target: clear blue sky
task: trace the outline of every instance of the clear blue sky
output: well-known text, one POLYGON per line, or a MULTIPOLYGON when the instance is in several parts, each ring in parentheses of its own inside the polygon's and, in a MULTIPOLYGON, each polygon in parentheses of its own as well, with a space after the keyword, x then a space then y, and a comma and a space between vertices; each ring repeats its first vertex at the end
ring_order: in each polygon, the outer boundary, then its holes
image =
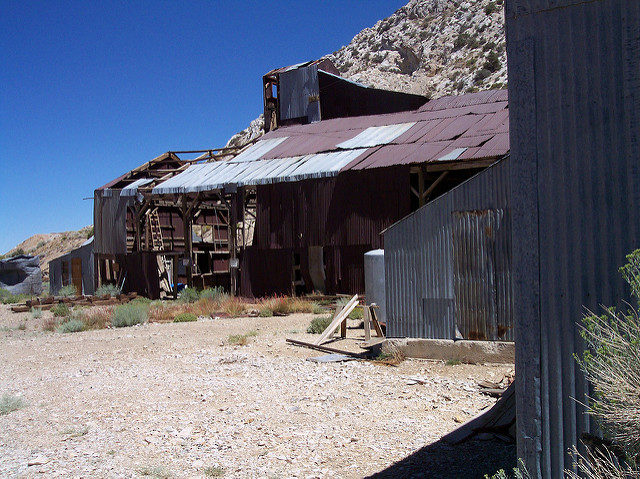
POLYGON ((91 197, 95 188, 165 151, 223 146, 231 135, 244 128, 262 112, 261 75, 270 69, 320 57, 347 44, 356 33, 392 13, 407 0, 307 1, 242 2, 238 1, 142 2, 0 1, 0 254, 33 234, 77 229, 92 223, 92 202, 82 198, 91 197))

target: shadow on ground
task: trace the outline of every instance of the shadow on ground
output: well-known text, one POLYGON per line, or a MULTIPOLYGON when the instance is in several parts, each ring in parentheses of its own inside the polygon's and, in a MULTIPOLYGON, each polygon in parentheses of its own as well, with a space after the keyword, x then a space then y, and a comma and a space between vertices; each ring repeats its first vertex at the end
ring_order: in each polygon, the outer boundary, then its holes
POLYGON ((516 446, 495 439, 487 440, 471 439, 457 445, 452 445, 439 441, 424 447, 411 455, 381 471, 367 477, 372 479, 393 478, 421 478, 425 479, 438 478, 447 479, 463 478, 467 479, 484 478, 485 474, 491 475, 500 469, 510 472, 516 466, 517 458, 516 446))

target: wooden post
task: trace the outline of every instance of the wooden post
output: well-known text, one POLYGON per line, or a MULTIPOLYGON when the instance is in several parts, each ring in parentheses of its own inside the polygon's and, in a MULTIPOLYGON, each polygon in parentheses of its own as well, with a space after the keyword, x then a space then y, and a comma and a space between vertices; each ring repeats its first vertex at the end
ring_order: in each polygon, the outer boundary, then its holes
POLYGON ((371 337, 371 320, 370 307, 365 305, 364 309, 364 313, 363 317, 364 321, 364 328, 365 342, 366 342, 370 341, 371 337))
POLYGON ((237 192, 231 194, 230 209, 229 241, 230 253, 230 280, 231 296, 237 296, 237 275, 238 269, 237 261, 238 263, 237 253, 237 192))
POLYGON ((102 281, 100 263, 100 257, 98 254, 94 254, 94 275, 96 282, 96 289, 98 289, 101 285, 102 287, 102 281))
POLYGON ((179 256, 175 254, 173 255, 172 256, 172 265, 173 287, 173 295, 174 299, 177 299, 178 295, 178 266, 179 262, 178 260, 179 256))

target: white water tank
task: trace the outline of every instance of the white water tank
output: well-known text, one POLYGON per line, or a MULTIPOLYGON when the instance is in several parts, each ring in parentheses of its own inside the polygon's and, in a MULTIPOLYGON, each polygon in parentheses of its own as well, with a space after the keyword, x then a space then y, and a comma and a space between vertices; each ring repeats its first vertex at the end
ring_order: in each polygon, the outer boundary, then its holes
POLYGON ((385 284, 384 251, 382 248, 364 253, 365 288, 366 300, 368 304, 375 303, 380 307, 376 311, 377 316, 379 321, 386 323, 386 311, 385 284))

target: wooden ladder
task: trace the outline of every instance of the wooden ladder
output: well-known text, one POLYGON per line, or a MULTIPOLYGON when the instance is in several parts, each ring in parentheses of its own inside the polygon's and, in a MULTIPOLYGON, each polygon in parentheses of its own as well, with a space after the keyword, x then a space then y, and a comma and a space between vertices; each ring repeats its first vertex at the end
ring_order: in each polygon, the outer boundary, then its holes
MULTIPOLYGON (((152 242, 152 249, 155 251, 164 251, 164 243, 161 226, 158 213, 158 209, 155 208, 149 212, 148 218, 152 242)), ((160 288, 168 294, 172 292, 169 277, 170 262, 165 255, 157 255, 157 262, 160 281, 160 288)))

